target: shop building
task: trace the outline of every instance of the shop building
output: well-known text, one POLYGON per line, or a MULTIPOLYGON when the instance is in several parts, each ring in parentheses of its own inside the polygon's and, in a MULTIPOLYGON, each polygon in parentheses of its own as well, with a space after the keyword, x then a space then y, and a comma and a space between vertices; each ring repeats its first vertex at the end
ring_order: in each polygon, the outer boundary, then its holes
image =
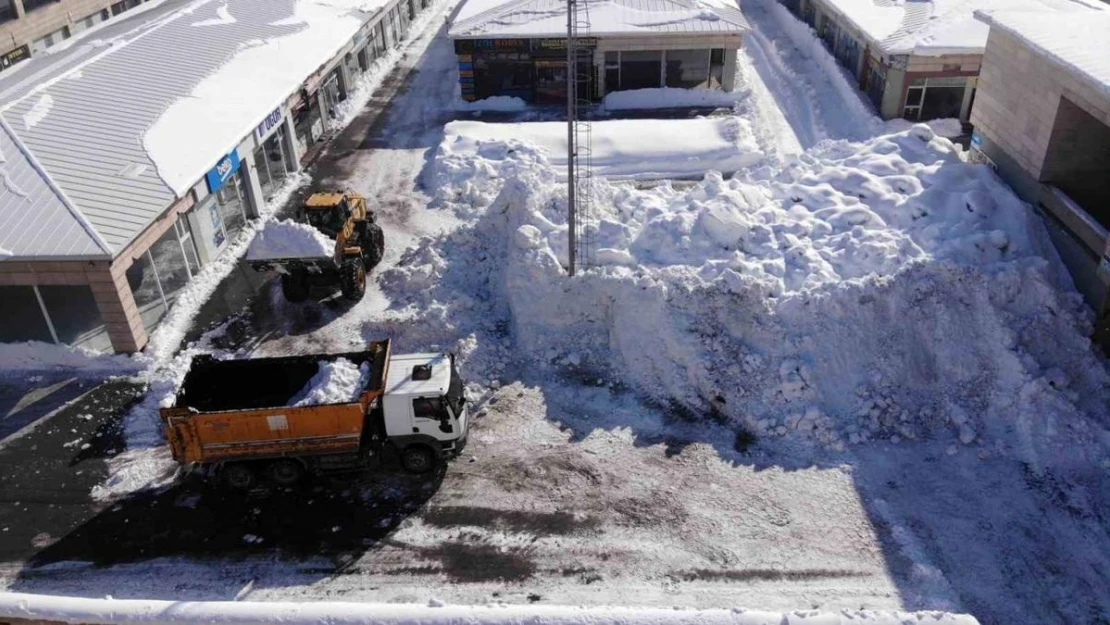
MULTIPOLYGON (((725 0, 704 3, 697 0, 580 0, 579 68, 588 68, 579 74, 579 94, 595 100, 615 91, 664 87, 732 90, 736 71, 736 56, 749 26, 736 5, 725 0)), ((458 57, 461 97, 468 102, 496 96, 514 96, 534 105, 565 103, 567 84, 566 29, 566 3, 556 0, 514 0, 497 4, 486 0, 465 0, 455 12, 448 31, 458 57)))
POLYGON ((96 55, 72 48, 33 60, 19 72, 0 79, 0 267, 0 342, 35 340, 124 352, 139 351, 181 292, 205 265, 218 259, 289 178, 321 147, 343 111, 343 102, 377 58, 400 42, 421 4, 418 0, 385 0, 375 8, 364 0, 333 0, 327 13, 317 8, 302 19, 296 12, 297 2, 274 3, 263 0, 228 0, 182 10, 180 5, 148 11, 135 27, 96 55), (195 49, 198 38, 206 39, 203 58, 181 52, 195 49), (311 29, 324 29, 328 37, 312 36, 311 29))
POLYGON ((975 10, 1007 9, 1050 13, 1055 12, 1090 11, 1098 0, 925 0, 918 2, 891 2, 887 0, 779 0, 782 4, 813 28, 835 58, 884 119, 903 118, 914 122, 953 117, 967 123, 975 96, 988 28, 974 18, 975 10))
POLYGON ((1022 198, 1035 206, 1043 217, 1055 245, 1079 289, 1093 308, 1104 318, 1110 313, 1107 291, 1110 287, 1110 124, 1110 13, 1053 15, 1003 11, 978 15, 990 28, 981 74, 979 92, 971 116, 975 129, 972 139, 972 157, 991 164, 1022 198))

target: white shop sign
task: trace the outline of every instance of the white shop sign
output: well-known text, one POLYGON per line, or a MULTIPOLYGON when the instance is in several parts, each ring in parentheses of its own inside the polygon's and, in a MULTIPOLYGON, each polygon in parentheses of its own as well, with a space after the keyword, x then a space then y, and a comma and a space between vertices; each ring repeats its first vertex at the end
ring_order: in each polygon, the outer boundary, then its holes
POLYGON ((256 128, 256 136, 260 142, 264 140, 271 134, 277 130, 280 126, 283 119, 283 112, 281 107, 278 107, 268 115, 264 119, 256 128))

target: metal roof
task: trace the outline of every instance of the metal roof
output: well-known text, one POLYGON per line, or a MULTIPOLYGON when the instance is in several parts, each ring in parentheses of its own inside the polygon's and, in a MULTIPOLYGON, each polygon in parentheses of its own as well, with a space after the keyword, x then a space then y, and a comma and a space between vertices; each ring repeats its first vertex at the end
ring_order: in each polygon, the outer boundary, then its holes
MULTIPOLYGON (((741 34, 751 29, 739 8, 723 2, 698 0, 580 0, 579 23, 588 23, 588 27, 579 27, 583 37, 675 34, 741 34)), ((457 13, 465 19, 455 21, 448 30, 451 38, 545 37, 566 36, 566 0, 511 0, 481 11, 468 11, 464 5, 457 13)), ((468 0, 481 3, 481 9, 490 6, 489 0, 468 0)))
MULTIPOLYGON (((161 176, 144 146, 144 136, 170 106, 194 93, 194 88, 240 52, 256 43, 280 38, 310 27, 295 15, 298 0, 173 0, 127 21, 109 22, 59 51, 51 50, 0 76, 0 117, 6 123, 0 145, 8 159, 6 170, 14 185, 0 185, 0 246, 16 258, 115 256, 175 202, 177 195, 161 176), (18 162, 16 144, 24 145, 32 159, 18 162), (12 190, 14 186, 27 193, 27 198, 12 190), (92 245, 99 237, 104 245, 92 245)), ((243 136, 227 136, 223 152, 211 154, 212 165, 241 141, 243 136)), ((281 102, 275 102, 258 111, 259 121, 281 102)), ((290 82, 299 85, 303 75, 290 82)))

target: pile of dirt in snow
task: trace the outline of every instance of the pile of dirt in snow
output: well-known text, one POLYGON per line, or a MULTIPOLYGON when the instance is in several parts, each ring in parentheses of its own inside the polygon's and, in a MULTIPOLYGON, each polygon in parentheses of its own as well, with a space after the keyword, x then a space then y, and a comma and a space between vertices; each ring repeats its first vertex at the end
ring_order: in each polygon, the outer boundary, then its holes
POLYGON ((334 253, 335 242, 310 225, 286 219, 272 221, 259 231, 249 247, 246 256, 247 260, 266 260, 273 259, 329 257, 334 253))
POLYGON ((369 363, 363 363, 361 367, 344 358, 339 358, 335 360, 320 362, 317 374, 288 402, 292 406, 306 406, 355 402, 368 383, 370 372, 369 363))
POLYGON ((586 227, 593 267, 571 280, 564 271, 567 243, 564 193, 539 150, 520 143, 467 158, 443 152, 438 181, 442 201, 475 220, 474 227, 445 241, 427 241, 382 280, 386 287, 426 306, 451 306, 431 285, 443 280, 442 294, 499 295, 509 306, 517 348, 536 362, 617 378, 650 397, 722 419, 759 434, 839 450, 850 444, 930 438, 979 447, 980 453, 1014 454, 1036 466, 1063 460, 1063 449, 1076 456, 1105 453, 1095 443, 1105 427, 1110 377, 1088 344, 1089 315, 1033 215, 987 168, 960 162, 955 146, 923 125, 861 143, 831 143, 759 178, 724 180, 715 175, 692 187, 640 189, 597 182, 595 212, 586 227), (450 272, 443 249, 455 257, 492 259, 490 273, 450 272))

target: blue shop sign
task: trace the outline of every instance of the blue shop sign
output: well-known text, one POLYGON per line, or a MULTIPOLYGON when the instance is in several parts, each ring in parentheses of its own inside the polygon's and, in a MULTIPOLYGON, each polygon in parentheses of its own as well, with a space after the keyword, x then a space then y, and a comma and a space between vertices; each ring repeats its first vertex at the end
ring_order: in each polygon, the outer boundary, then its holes
POLYGON ((237 150, 233 150, 218 162, 217 165, 206 174, 206 179, 209 190, 213 193, 217 192, 240 168, 241 162, 237 150))

